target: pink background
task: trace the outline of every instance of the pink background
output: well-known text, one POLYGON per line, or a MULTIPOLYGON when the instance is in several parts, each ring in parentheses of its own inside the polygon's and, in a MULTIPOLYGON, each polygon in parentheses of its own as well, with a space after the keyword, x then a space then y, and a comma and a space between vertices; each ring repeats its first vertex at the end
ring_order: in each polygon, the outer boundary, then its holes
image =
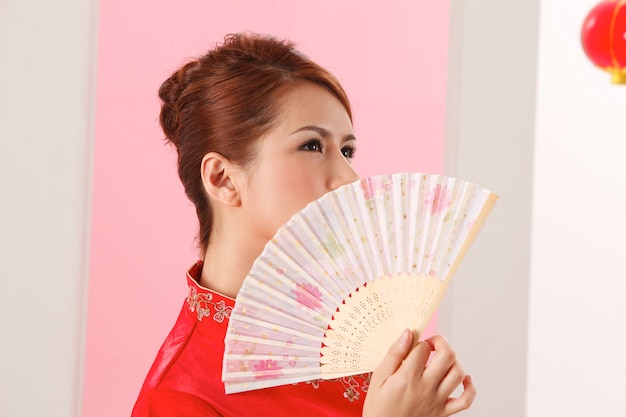
POLYGON ((166 146, 157 121, 159 108, 157 90, 161 82, 188 57, 200 55, 229 33, 248 30, 294 39, 304 53, 331 70, 341 81, 353 104, 359 149, 355 165, 362 176, 403 171, 441 172, 443 167, 448 23, 448 2, 398 0, 378 2, 323 0, 312 3, 282 0, 213 2, 185 0, 166 2, 100 0, 99 38, 91 252, 83 415, 91 417, 129 414, 144 378, 161 343, 178 315, 186 290, 183 272, 197 259, 195 211, 185 197, 176 173, 174 151, 166 146))

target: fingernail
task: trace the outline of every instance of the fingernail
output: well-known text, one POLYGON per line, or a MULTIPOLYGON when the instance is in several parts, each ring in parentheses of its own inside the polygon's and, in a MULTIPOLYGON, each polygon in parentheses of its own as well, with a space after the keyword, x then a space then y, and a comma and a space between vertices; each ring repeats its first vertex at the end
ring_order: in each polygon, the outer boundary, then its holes
POLYGON ((402 345, 403 344, 408 340, 409 334, 409 330, 407 329, 405 329, 402 333, 399 339, 399 341, 402 345))

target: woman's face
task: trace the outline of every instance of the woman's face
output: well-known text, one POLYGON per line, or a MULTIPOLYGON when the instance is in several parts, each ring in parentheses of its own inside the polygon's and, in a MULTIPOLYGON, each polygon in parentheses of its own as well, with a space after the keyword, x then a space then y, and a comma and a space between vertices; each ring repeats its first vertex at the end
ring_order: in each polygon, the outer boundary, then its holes
POLYGON ((247 179, 241 193, 242 206, 246 231, 264 243, 270 240, 278 229, 310 202, 342 185, 358 180, 358 175, 350 163, 355 150, 355 139, 350 118, 341 103, 327 90, 313 83, 303 82, 297 84, 288 92, 276 127, 259 140, 257 156, 246 175, 247 179))

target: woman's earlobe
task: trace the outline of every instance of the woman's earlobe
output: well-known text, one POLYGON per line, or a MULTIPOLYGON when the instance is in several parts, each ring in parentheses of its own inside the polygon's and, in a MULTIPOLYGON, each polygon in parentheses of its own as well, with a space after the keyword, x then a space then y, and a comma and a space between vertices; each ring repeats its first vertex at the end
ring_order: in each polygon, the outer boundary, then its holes
POLYGON ((214 152, 212 152, 205 155, 202 161, 201 168, 202 181, 206 192, 211 200, 229 206, 238 206, 241 202, 238 190, 233 175, 237 168, 226 158, 222 155, 214 152))

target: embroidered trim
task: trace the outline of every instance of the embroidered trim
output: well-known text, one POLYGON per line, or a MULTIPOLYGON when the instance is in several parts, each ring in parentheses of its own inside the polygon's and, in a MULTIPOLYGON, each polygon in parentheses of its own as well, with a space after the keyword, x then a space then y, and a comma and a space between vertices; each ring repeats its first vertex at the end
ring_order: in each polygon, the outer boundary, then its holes
POLYGON ((226 306, 223 300, 217 302, 213 301, 213 294, 209 293, 204 293, 198 294, 196 289, 192 286, 189 286, 189 290, 187 300, 191 312, 196 312, 198 321, 202 321, 203 318, 211 316, 211 307, 216 311, 213 315, 213 320, 219 323, 223 322, 225 318, 229 318, 232 311, 232 306, 226 306))
POLYGON ((318 389, 320 385, 320 382, 341 382, 344 389, 343 397, 352 402, 359 399, 361 392, 365 394, 368 390, 371 378, 371 373, 328 380, 327 381, 321 380, 308 381, 305 383, 311 384, 312 388, 318 389))

